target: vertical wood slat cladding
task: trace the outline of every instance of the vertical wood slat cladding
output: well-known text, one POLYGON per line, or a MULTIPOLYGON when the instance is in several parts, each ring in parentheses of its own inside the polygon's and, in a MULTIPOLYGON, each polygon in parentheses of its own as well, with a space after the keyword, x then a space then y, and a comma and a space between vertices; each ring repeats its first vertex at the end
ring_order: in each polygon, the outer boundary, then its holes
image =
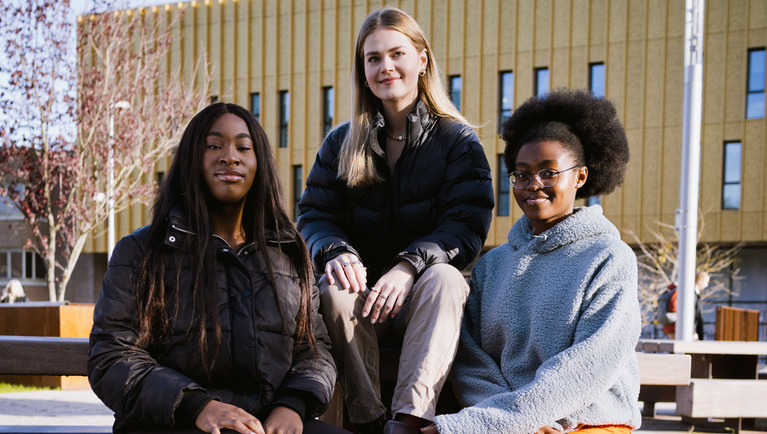
MULTIPOLYGON (((399 6, 414 16, 425 29, 444 76, 460 75, 464 84, 461 96, 463 114, 476 125, 495 178, 506 176, 497 171, 497 157, 505 147, 498 134, 499 70, 514 72, 514 108, 533 95, 533 68, 549 67, 551 87, 588 88, 589 63, 604 62, 606 96, 614 102, 628 133, 632 156, 623 186, 603 199, 605 214, 622 230, 636 232, 643 241, 650 241, 658 220, 672 225, 679 198, 683 79, 684 3, 653 0, 208 0, 157 8, 157 15, 169 20, 183 9, 185 17, 175 25, 168 70, 182 64, 182 78, 189 81, 194 60, 200 52, 206 52, 212 69, 212 91, 219 99, 250 107, 250 93, 260 92, 262 123, 274 148, 288 204, 293 203, 292 166, 303 165, 304 180, 322 140, 322 86, 335 88, 334 124, 349 119, 349 79, 356 34, 367 13, 383 5, 399 6), (278 149, 279 119, 277 91, 290 91, 289 148, 278 149)), ((706 3, 706 18, 700 208, 705 213, 704 242, 767 242, 767 130, 764 119, 745 119, 745 89, 748 48, 767 47, 767 4, 753 0, 728 0, 706 3), (742 141, 742 197, 740 210, 721 210, 723 142, 742 141)), ((487 244, 488 248, 505 242, 508 229, 521 214, 512 199, 510 217, 494 217, 487 244)), ((121 213, 117 225, 120 237, 148 221, 149 207, 137 207, 137 211, 121 213)), ((106 251, 105 235, 91 241, 88 251, 106 251)))

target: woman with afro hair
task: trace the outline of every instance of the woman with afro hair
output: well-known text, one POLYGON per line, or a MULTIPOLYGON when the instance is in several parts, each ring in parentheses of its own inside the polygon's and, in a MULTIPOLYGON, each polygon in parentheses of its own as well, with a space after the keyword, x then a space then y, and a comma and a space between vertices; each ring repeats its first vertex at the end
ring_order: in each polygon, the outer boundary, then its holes
POLYGON ((635 347, 641 328, 637 294, 637 267, 634 253, 621 239, 618 229, 603 216, 601 206, 575 207, 575 199, 607 194, 621 184, 629 156, 628 141, 612 103, 584 91, 560 90, 527 100, 504 125, 505 158, 516 201, 524 213, 509 232, 508 243, 490 251, 474 267, 457 357, 451 372, 455 391, 464 409, 455 414, 441 415, 424 432, 455 433, 475 432, 521 434, 549 432, 629 433, 642 422, 638 407, 639 375, 635 347))

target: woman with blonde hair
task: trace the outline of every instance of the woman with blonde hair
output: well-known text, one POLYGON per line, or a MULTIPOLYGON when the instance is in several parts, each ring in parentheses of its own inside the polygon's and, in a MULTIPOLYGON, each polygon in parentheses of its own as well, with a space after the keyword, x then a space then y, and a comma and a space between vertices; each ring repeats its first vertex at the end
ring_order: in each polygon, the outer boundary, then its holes
POLYGON ((476 258, 487 236, 493 204, 490 170, 478 137, 448 98, 430 46, 416 21, 402 10, 388 7, 373 11, 363 23, 357 38, 352 75, 352 119, 329 133, 319 151, 300 204, 299 230, 306 241, 317 273, 323 273, 319 281, 322 314, 329 330, 350 419, 361 432, 381 432, 387 410, 381 399, 378 372, 378 339, 388 335, 402 339, 402 350, 391 409, 394 420, 386 423, 385 432, 415 432, 434 418, 436 402, 455 354, 460 322, 469 288, 459 270, 476 258))

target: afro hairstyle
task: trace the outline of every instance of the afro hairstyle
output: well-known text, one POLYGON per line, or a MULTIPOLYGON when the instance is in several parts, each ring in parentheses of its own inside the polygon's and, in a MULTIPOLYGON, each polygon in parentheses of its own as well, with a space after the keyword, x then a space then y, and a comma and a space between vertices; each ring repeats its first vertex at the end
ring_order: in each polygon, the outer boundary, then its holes
POLYGON ((584 164, 588 169, 588 177, 586 183, 577 191, 576 198, 583 198, 608 194, 623 182, 626 167, 629 160, 629 147, 626 135, 613 104, 605 98, 596 97, 586 90, 558 89, 544 96, 531 98, 521 105, 503 125, 502 137, 506 144, 504 154, 505 165, 510 171, 514 167, 519 149, 526 143, 549 140, 561 141, 573 154, 579 164, 584 164))

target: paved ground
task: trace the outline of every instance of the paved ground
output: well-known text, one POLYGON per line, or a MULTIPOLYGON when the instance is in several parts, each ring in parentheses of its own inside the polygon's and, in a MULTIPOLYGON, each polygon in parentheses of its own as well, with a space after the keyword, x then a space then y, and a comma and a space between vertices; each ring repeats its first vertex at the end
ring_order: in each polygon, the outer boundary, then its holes
MULTIPOLYGON (((89 426, 110 427, 114 421, 113 414, 95 395, 92 391, 88 389, 79 391, 41 391, 0 394, 0 432, 10 432, 3 428, 10 426, 19 427, 33 425, 66 426, 76 426, 85 427, 89 426)), ((656 407, 657 417, 652 419, 644 419, 642 427, 636 432, 643 434, 686 434, 690 432, 689 427, 681 422, 679 417, 674 414, 675 410, 674 404, 658 403, 656 407)))
POLYGON ((111 426, 114 421, 113 412, 102 403, 91 390, 87 389, 75 391, 43 391, 8 393, 0 394, 0 426, 15 425, 51 425, 70 426, 74 425, 83 426, 95 425, 102 426, 111 426))

